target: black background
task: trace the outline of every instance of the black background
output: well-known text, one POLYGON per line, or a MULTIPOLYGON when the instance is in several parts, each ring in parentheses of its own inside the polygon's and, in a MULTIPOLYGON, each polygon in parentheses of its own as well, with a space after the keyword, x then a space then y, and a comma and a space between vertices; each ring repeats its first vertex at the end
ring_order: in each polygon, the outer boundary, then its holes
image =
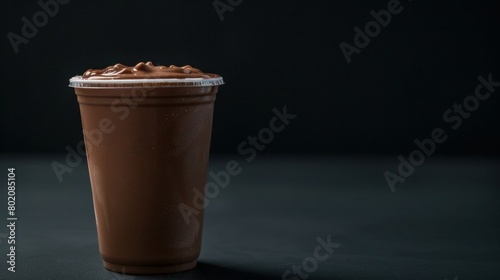
POLYGON ((478 75, 493 74, 493 80, 500 81, 499 57, 500 43, 497 1, 400 1, 404 11, 393 16, 390 23, 358 54, 352 55, 352 63, 348 64, 339 47, 342 41, 352 44, 356 26, 363 28, 372 18, 369 11, 387 9, 387 1, 244 1, 231 12, 225 12, 222 22, 210 1, 72 1, 59 7, 59 11, 28 43, 19 45, 19 53, 15 54, 6 35, 10 32, 21 34, 23 15, 31 20, 34 13, 41 9, 35 1, 3 1, 2 6, 3 59, 2 64, 1 124, 0 153, 64 153, 66 145, 75 146, 83 138, 77 102, 72 89, 67 87, 69 78, 91 68, 101 68, 118 62, 131 65, 150 60, 156 64, 190 64, 203 70, 222 75, 227 84, 220 88, 215 112, 212 146, 212 153, 235 153, 239 143, 268 125, 273 109, 287 106, 289 112, 299 116, 262 152, 271 154, 294 153, 335 154, 405 154, 416 148, 413 140, 427 138, 435 127, 443 127, 450 138, 437 149, 439 154, 474 155, 500 155, 498 124, 499 89, 494 93, 454 132, 443 120, 442 113, 474 92, 478 75))
MULTIPOLYGON (((332 236, 332 240, 343 245, 307 279, 500 279, 500 188, 500 134, 498 130, 500 87, 454 131, 442 118, 445 111, 474 93, 480 75, 500 81, 499 1, 401 1, 402 13, 392 16, 390 23, 348 64, 339 47, 340 42, 353 43, 355 26, 362 28, 373 19, 369 11, 387 9, 387 1, 244 1, 220 20, 212 1, 73 1, 59 7, 59 12, 15 53, 7 37, 10 31, 21 35, 22 17, 30 18, 41 9, 36 1, 2 1, 2 90, 0 96, 0 170, 16 167, 19 223, 18 273, 14 274, 0 268, 0 279, 279 279, 292 264, 299 264, 314 252, 317 237, 332 236), (217 98, 213 130, 210 171, 223 172, 229 161, 237 160, 243 169, 206 207, 202 248, 198 268, 186 273, 145 278, 114 273, 104 270, 99 254, 87 165, 81 163, 59 180, 52 163, 68 163, 65 147, 75 148, 82 139, 80 115, 74 91, 68 87, 68 79, 90 68, 101 68, 118 62, 130 65, 150 60, 156 64, 191 65, 223 76, 226 84, 221 87, 217 98), (297 116, 251 164, 236 153, 239 144, 269 125, 273 108, 284 108, 297 116), (416 148, 413 140, 428 138, 435 127, 442 127, 449 138, 438 146, 431 160, 410 175, 402 175, 399 154, 407 155, 416 148), (392 189, 384 174, 390 171, 406 177, 392 189)), ((7 229, 0 229, 0 249, 5 261, 7 229)))

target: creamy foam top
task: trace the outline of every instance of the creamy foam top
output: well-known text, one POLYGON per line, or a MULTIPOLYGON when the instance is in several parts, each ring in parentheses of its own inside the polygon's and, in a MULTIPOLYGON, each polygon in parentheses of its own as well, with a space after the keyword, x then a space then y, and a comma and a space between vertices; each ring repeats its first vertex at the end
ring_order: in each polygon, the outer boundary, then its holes
POLYGON ((103 80, 126 79, 174 79, 197 78, 208 79, 220 77, 218 74, 205 73, 200 70, 187 65, 180 67, 174 65, 166 66, 161 65, 157 66, 150 62, 145 63, 141 62, 134 66, 128 66, 121 64, 116 64, 112 66, 109 66, 103 69, 89 69, 83 74, 82 79, 87 80, 103 80))

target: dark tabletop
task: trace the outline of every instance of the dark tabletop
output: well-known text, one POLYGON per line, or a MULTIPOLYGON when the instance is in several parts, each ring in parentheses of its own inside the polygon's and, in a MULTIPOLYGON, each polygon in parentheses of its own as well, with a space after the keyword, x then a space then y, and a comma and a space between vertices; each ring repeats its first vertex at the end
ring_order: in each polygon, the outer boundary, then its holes
MULTIPOLYGON (((148 277, 123 275, 105 270, 99 254, 89 179, 86 165, 77 166, 71 173, 64 174, 62 183, 58 181, 50 164, 55 160, 64 162, 64 156, 21 157, 3 155, 0 161, 2 182, 7 182, 7 167, 15 167, 17 183, 16 273, 7 272, 7 230, 5 225, 0 227, 0 249, 3 261, 0 272, 0 279, 104 279, 108 280, 171 279, 432 279, 500 279, 500 161, 495 159, 431 157, 392 192, 383 175, 386 170, 395 172, 399 162, 397 158, 328 157, 289 157, 271 158, 259 156, 249 164, 238 155, 231 157, 212 157, 209 170, 221 171, 229 160, 238 160, 243 169, 218 196, 210 200, 205 213, 202 251, 197 269, 183 273, 148 277), (330 239, 328 250, 320 249, 322 261, 315 257, 316 248, 330 239), (284 272, 305 264, 309 272, 301 271, 302 275, 284 272)), ((7 224, 6 187, 2 187, 0 199, 3 223, 7 224)))

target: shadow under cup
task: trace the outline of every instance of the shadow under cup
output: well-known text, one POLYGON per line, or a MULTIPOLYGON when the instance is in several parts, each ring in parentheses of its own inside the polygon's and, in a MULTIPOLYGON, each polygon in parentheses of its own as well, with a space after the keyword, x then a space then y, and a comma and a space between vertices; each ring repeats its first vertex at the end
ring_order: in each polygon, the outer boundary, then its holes
POLYGON ((74 87, 80 107, 98 234, 100 252, 106 268, 116 272, 132 274, 158 274, 184 271, 194 268, 200 252, 203 221, 203 205, 193 199, 196 193, 204 194, 208 164, 214 102, 219 85, 223 84, 222 78, 189 81, 198 79, 184 79, 173 82, 174 79, 140 81, 136 80, 97 82, 76 77, 70 80, 70 86, 74 87))

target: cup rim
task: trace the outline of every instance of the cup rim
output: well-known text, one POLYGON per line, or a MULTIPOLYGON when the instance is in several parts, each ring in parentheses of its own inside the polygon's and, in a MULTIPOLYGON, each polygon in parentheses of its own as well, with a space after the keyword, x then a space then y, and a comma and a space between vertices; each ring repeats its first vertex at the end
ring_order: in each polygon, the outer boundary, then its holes
POLYGON ((93 80, 83 79, 82 76, 74 76, 69 81, 69 87, 78 88, 124 88, 147 87, 203 87, 224 85, 223 77, 207 78, 169 78, 147 79, 125 79, 93 80))

